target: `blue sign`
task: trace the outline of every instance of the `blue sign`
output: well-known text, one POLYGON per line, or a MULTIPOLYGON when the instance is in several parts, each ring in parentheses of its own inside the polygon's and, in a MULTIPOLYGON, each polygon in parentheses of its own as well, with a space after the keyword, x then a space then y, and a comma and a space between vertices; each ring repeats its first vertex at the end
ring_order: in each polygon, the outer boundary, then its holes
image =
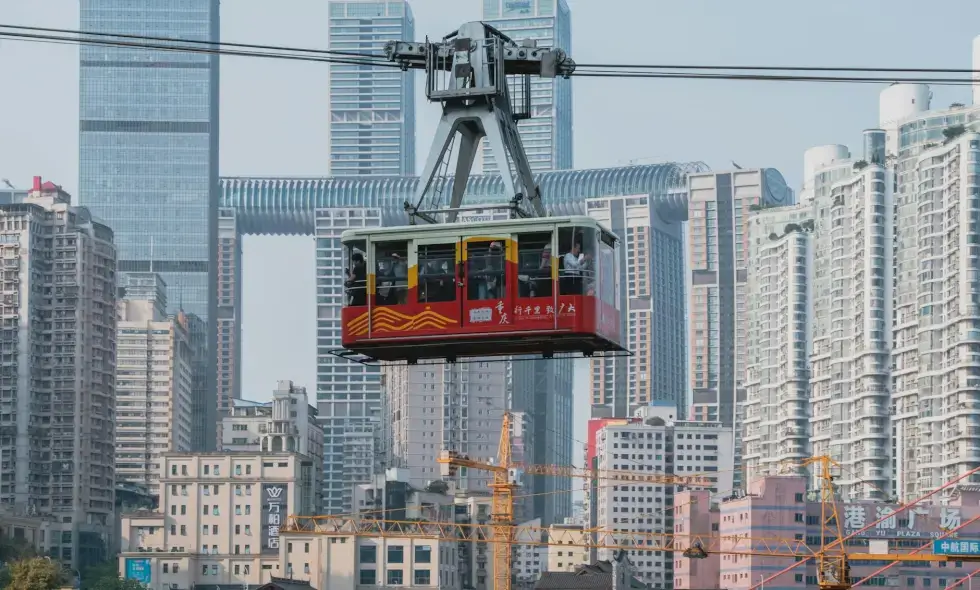
POLYGON ((952 555, 975 556, 980 556, 980 541, 971 541, 951 539, 940 539, 933 541, 933 553, 939 555, 952 555))
POLYGON ((151 582, 151 570, 150 559, 144 558, 133 558, 126 559, 125 576, 128 579, 133 579, 145 585, 149 586, 151 582))

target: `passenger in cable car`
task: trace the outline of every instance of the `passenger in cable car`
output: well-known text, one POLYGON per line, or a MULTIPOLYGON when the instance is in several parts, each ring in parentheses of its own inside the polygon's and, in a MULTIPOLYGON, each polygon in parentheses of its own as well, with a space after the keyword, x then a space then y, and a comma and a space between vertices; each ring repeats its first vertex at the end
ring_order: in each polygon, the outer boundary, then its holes
POLYGON ((518 246, 518 253, 519 263, 518 276, 519 296, 523 298, 530 297, 544 297, 552 295, 551 263, 552 265, 551 245, 543 240, 550 240, 550 233, 543 236, 530 236, 526 238, 522 236, 518 246))
POLYGON ((378 244, 376 248, 376 264, 377 304, 386 306, 406 304, 408 297, 408 286, 407 247, 402 243, 390 243, 388 244, 378 244))
POLYGON ((363 253, 356 251, 351 255, 352 268, 347 269, 347 276, 345 282, 345 286, 350 306, 363 306, 367 304, 366 289, 366 266, 363 253))
POLYGON ((427 260, 419 268, 421 290, 418 295, 420 303, 453 301, 455 297, 455 284, 454 271, 448 257, 443 257, 437 252, 434 257, 427 260))
MULTIPOLYGON (((504 273, 504 253, 502 243, 493 241, 482 255, 478 255, 469 259, 469 276, 468 281, 471 286, 469 290, 471 296, 474 283, 476 288, 476 297, 469 298, 479 300, 489 300, 501 298, 503 293, 504 273)), ((471 248, 472 252, 481 253, 479 248, 471 248)))
POLYGON ((563 258, 563 266, 561 282, 562 284, 561 294, 570 294, 579 295, 583 294, 585 285, 584 279, 590 267, 591 255, 582 252, 582 241, 576 240, 573 244, 570 252, 566 253, 563 258))

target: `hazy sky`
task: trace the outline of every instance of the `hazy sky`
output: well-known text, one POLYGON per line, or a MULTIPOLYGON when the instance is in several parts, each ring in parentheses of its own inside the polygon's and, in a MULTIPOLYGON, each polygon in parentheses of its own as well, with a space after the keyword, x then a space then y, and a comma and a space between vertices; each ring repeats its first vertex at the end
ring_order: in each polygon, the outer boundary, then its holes
MULTIPOLYGON (((971 39, 980 33, 980 3, 975 0, 938 0, 929 6, 910 0, 568 0, 573 15, 573 58, 580 63, 635 63, 969 68, 971 39)), ((575 167, 586 168, 672 160, 702 160, 715 169, 729 167, 732 160, 744 167, 776 167, 795 188, 799 185, 803 150, 816 144, 844 143, 858 149, 861 129, 876 126, 879 86, 864 84, 817 84, 710 81, 613 80, 592 78, 574 80, 575 167)), ((226 57, 221 61, 221 175, 325 175, 328 169, 327 64, 226 57)), ((38 173, 76 193, 78 169, 78 51, 76 46, 0 41, 0 176, 24 187, 38 173)), ((245 271, 243 393, 247 398, 267 398, 277 379, 289 378, 315 388, 314 258, 312 237, 248 237, 245 241, 245 271)), ((326 48, 327 0, 223 0, 222 41, 326 48)), ((0 0, 0 23, 78 29, 78 0, 0 0)), ((481 0, 412 0, 418 38, 439 37, 480 16, 481 0)), ((418 164, 422 165, 440 111, 418 98, 418 164)), ((968 87, 935 87, 934 107, 969 101, 968 87)))

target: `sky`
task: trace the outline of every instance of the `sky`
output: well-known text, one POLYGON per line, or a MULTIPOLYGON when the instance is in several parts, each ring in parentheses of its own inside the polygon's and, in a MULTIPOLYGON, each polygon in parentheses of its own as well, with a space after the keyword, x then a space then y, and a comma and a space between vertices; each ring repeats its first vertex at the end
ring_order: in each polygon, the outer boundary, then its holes
MULTIPOLYGON (((969 68, 971 40, 980 33, 980 3, 975 0, 938 0, 927 5, 914 0, 600 0, 568 0, 573 20, 572 58, 581 63, 969 68)), ((713 168, 777 167, 794 189, 800 186, 803 150, 819 144, 843 143, 858 151, 862 129, 876 126, 879 85, 581 78, 574 81, 574 166, 588 168, 668 161, 703 161, 713 168)), ((220 168, 222 176, 322 176, 328 174, 328 65, 224 56, 221 63, 220 168)), ((0 40, 0 176, 23 188, 38 173, 75 194, 78 174, 78 50, 75 46, 0 40)), ((243 396, 252 399, 268 399, 277 379, 289 379, 315 389, 314 253, 312 237, 248 236, 244 241, 243 396)), ((327 0, 223 0, 221 16, 222 41, 316 48, 327 48, 327 0)), ((78 28, 78 0, 4 0, 0 2, 0 23, 71 29, 78 28)), ((417 38, 439 37, 480 16, 481 0, 412 0, 417 38)), ((440 109, 418 98, 417 163, 422 167, 440 109)), ((934 87, 934 108, 970 100, 968 86, 934 87)), ((588 402, 582 391, 576 391, 576 438, 582 439, 588 402)))

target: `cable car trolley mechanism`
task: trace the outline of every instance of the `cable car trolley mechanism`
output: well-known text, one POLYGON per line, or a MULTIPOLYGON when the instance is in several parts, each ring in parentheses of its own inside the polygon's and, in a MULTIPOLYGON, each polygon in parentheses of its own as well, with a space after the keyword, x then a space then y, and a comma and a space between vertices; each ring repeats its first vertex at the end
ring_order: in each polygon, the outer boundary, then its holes
POLYGON ((349 230, 341 235, 345 268, 344 303, 341 315, 343 349, 333 354, 365 362, 446 359, 452 362, 466 357, 583 353, 623 352, 620 323, 618 239, 597 221, 585 216, 548 217, 518 133, 517 121, 530 116, 530 77, 569 76, 575 65, 560 49, 538 48, 531 41, 517 44, 485 22, 470 22, 438 42, 388 42, 385 56, 406 69, 426 69, 426 97, 441 104, 443 113, 413 202, 405 202, 408 226, 349 230), (479 143, 485 137, 501 168, 506 201, 496 206, 463 207, 462 201, 479 143), (444 207, 434 181, 443 174, 458 139, 458 152, 448 207, 444 207), (459 213, 475 209, 507 209, 509 220, 458 222, 459 213))

